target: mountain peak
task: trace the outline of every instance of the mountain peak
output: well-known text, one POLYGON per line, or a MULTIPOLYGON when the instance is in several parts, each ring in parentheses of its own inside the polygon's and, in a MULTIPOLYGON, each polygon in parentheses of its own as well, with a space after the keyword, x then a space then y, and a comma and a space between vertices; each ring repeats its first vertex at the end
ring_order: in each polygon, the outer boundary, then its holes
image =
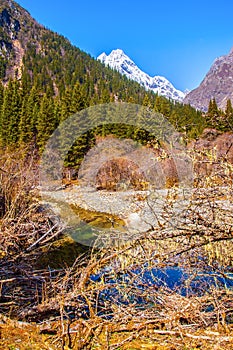
POLYGON ((101 61, 101 62, 110 67, 117 70, 128 78, 132 80, 136 81, 143 86, 146 90, 151 90, 170 99, 178 101, 182 101, 185 95, 182 91, 177 90, 165 77, 160 76, 156 76, 152 77, 144 72, 125 54, 123 50, 119 49, 116 49, 111 51, 110 55, 106 55, 106 53, 103 53, 96 58, 101 61))
POLYGON ((105 60, 107 56, 105 52, 104 52, 98 56, 98 60, 102 61, 101 62, 105 60))
POLYGON ((112 50, 108 57, 114 57, 121 58, 125 58, 129 59, 129 58, 122 49, 115 49, 113 50, 112 50))
POLYGON ((111 54, 121 55, 125 55, 124 51, 121 49, 114 49, 116 50, 112 50, 111 54))
POLYGON ((227 100, 229 99, 233 102, 233 47, 227 55, 221 56, 215 59, 210 69, 201 83, 198 87, 186 95, 184 102, 189 103, 194 107, 201 110, 206 111, 208 110, 209 101, 214 98, 221 109, 225 109, 227 100))

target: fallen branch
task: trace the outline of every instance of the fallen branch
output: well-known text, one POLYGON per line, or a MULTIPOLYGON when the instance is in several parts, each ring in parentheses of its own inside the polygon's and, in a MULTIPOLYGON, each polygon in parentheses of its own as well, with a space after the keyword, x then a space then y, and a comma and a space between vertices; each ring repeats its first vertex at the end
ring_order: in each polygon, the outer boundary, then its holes
POLYGON ((58 223, 57 223, 51 228, 43 235, 35 242, 25 250, 28 251, 32 250, 33 246, 34 247, 40 242, 54 230, 58 225, 58 223))

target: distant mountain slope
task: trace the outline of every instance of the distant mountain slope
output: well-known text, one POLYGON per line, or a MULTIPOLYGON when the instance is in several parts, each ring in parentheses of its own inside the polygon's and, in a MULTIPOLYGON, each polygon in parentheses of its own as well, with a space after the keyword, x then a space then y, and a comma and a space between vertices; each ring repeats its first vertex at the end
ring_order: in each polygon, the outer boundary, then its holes
POLYGON ((137 83, 129 80, 117 72, 113 72, 110 68, 106 67, 86 53, 74 46, 65 38, 61 35, 55 33, 36 22, 25 9, 12 0, 0 0, 0 78, 4 84, 11 78, 16 78, 20 81, 25 82, 29 82, 31 86, 35 85, 43 92, 48 92, 53 95, 63 94, 67 87, 73 87, 78 81, 84 88, 88 99, 94 98, 92 105, 98 100, 98 102, 109 102, 109 94, 112 99, 126 100, 128 95, 132 97, 136 103, 141 103, 145 94, 145 90, 137 83))
POLYGON ((184 98, 185 94, 183 92, 176 89, 174 87, 167 79, 161 76, 157 76, 151 77, 147 74, 138 68, 136 64, 121 50, 117 49, 112 51, 108 56, 105 52, 96 58, 106 65, 118 71, 122 74, 127 76, 130 79, 136 81, 141 85, 147 89, 166 97, 181 102, 184 98))
POLYGON ((233 103, 233 48, 229 54, 220 57, 215 60, 209 71, 202 82, 201 82, 200 86, 188 93, 184 99, 184 103, 189 103, 194 107, 206 111, 208 107, 210 99, 216 98, 215 99, 219 107, 223 109, 225 108, 227 100, 230 99, 233 103))

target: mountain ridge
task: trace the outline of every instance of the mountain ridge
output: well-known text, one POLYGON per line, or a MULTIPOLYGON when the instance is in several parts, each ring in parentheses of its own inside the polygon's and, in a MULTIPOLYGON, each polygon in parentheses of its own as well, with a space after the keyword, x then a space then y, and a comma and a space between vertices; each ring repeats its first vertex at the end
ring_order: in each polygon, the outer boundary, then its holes
POLYGON ((128 78, 132 80, 136 81, 141 85, 147 90, 150 90, 154 92, 173 100, 177 101, 182 102, 185 96, 185 95, 182 91, 178 90, 164 77, 157 75, 153 77, 144 72, 125 54, 123 50, 119 49, 115 49, 117 50, 112 50, 110 54, 108 55, 104 52, 96 58, 107 66, 109 66, 113 69, 115 69, 128 78))
POLYGON ((228 54, 219 57, 215 59, 209 70, 204 78, 198 87, 187 94, 184 99, 184 103, 188 103, 195 108, 199 109, 205 112, 207 111, 210 100, 215 99, 217 104, 219 108, 224 109, 226 106, 227 100, 231 100, 233 103, 233 47, 228 54))

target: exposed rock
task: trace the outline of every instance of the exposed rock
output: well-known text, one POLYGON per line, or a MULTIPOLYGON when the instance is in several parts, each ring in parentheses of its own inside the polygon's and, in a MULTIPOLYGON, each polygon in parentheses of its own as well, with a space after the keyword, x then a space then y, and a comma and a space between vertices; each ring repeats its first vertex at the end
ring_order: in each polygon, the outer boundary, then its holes
POLYGON ((204 79, 201 83, 200 86, 190 92, 185 96, 184 103, 187 103, 200 110, 207 111, 210 99, 215 98, 219 108, 225 109, 226 103, 229 98, 233 103, 233 48, 228 55, 222 56, 216 59, 204 79))
MULTIPOLYGON (((203 176, 207 176, 211 175, 217 178, 222 181, 226 181, 227 179, 226 169, 223 164, 223 162, 228 162, 233 165, 233 133, 229 132, 224 133, 220 133, 214 129, 205 129, 201 137, 196 141, 192 141, 188 146, 188 148, 196 151, 196 157, 197 161, 195 164, 194 170, 195 170, 197 177, 203 176)), ((231 180, 229 177, 228 179, 230 182, 231 180)))
POLYGON ((213 129, 205 129, 201 137, 196 141, 190 142, 192 143, 188 146, 196 150, 210 150, 214 151, 217 159, 223 159, 223 158, 227 160, 233 164, 233 133, 229 132, 224 133, 220 134, 217 130, 213 129))
POLYGON ((21 26, 20 27, 20 23, 17 19, 13 18, 12 17, 10 13, 7 9, 4 9, 0 14, 0 26, 3 27, 6 32, 8 32, 12 40, 17 38, 17 34, 20 30, 21 26))
POLYGON ((10 77, 15 77, 16 75, 19 80, 21 77, 21 69, 23 65, 23 58, 28 42, 33 43, 34 30, 35 28, 39 29, 43 29, 43 27, 36 23, 36 22, 29 14, 29 13, 16 3, 10 0, 1 0, 0 9, 0 29, 1 33, 0 42, 0 58, 5 66, 5 70, 2 74, 1 78, 4 78, 4 84, 8 81, 10 77))
POLYGON ((199 140, 203 140, 212 141, 216 139, 221 133, 221 132, 215 129, 207 128, 205 128, 199 140))

